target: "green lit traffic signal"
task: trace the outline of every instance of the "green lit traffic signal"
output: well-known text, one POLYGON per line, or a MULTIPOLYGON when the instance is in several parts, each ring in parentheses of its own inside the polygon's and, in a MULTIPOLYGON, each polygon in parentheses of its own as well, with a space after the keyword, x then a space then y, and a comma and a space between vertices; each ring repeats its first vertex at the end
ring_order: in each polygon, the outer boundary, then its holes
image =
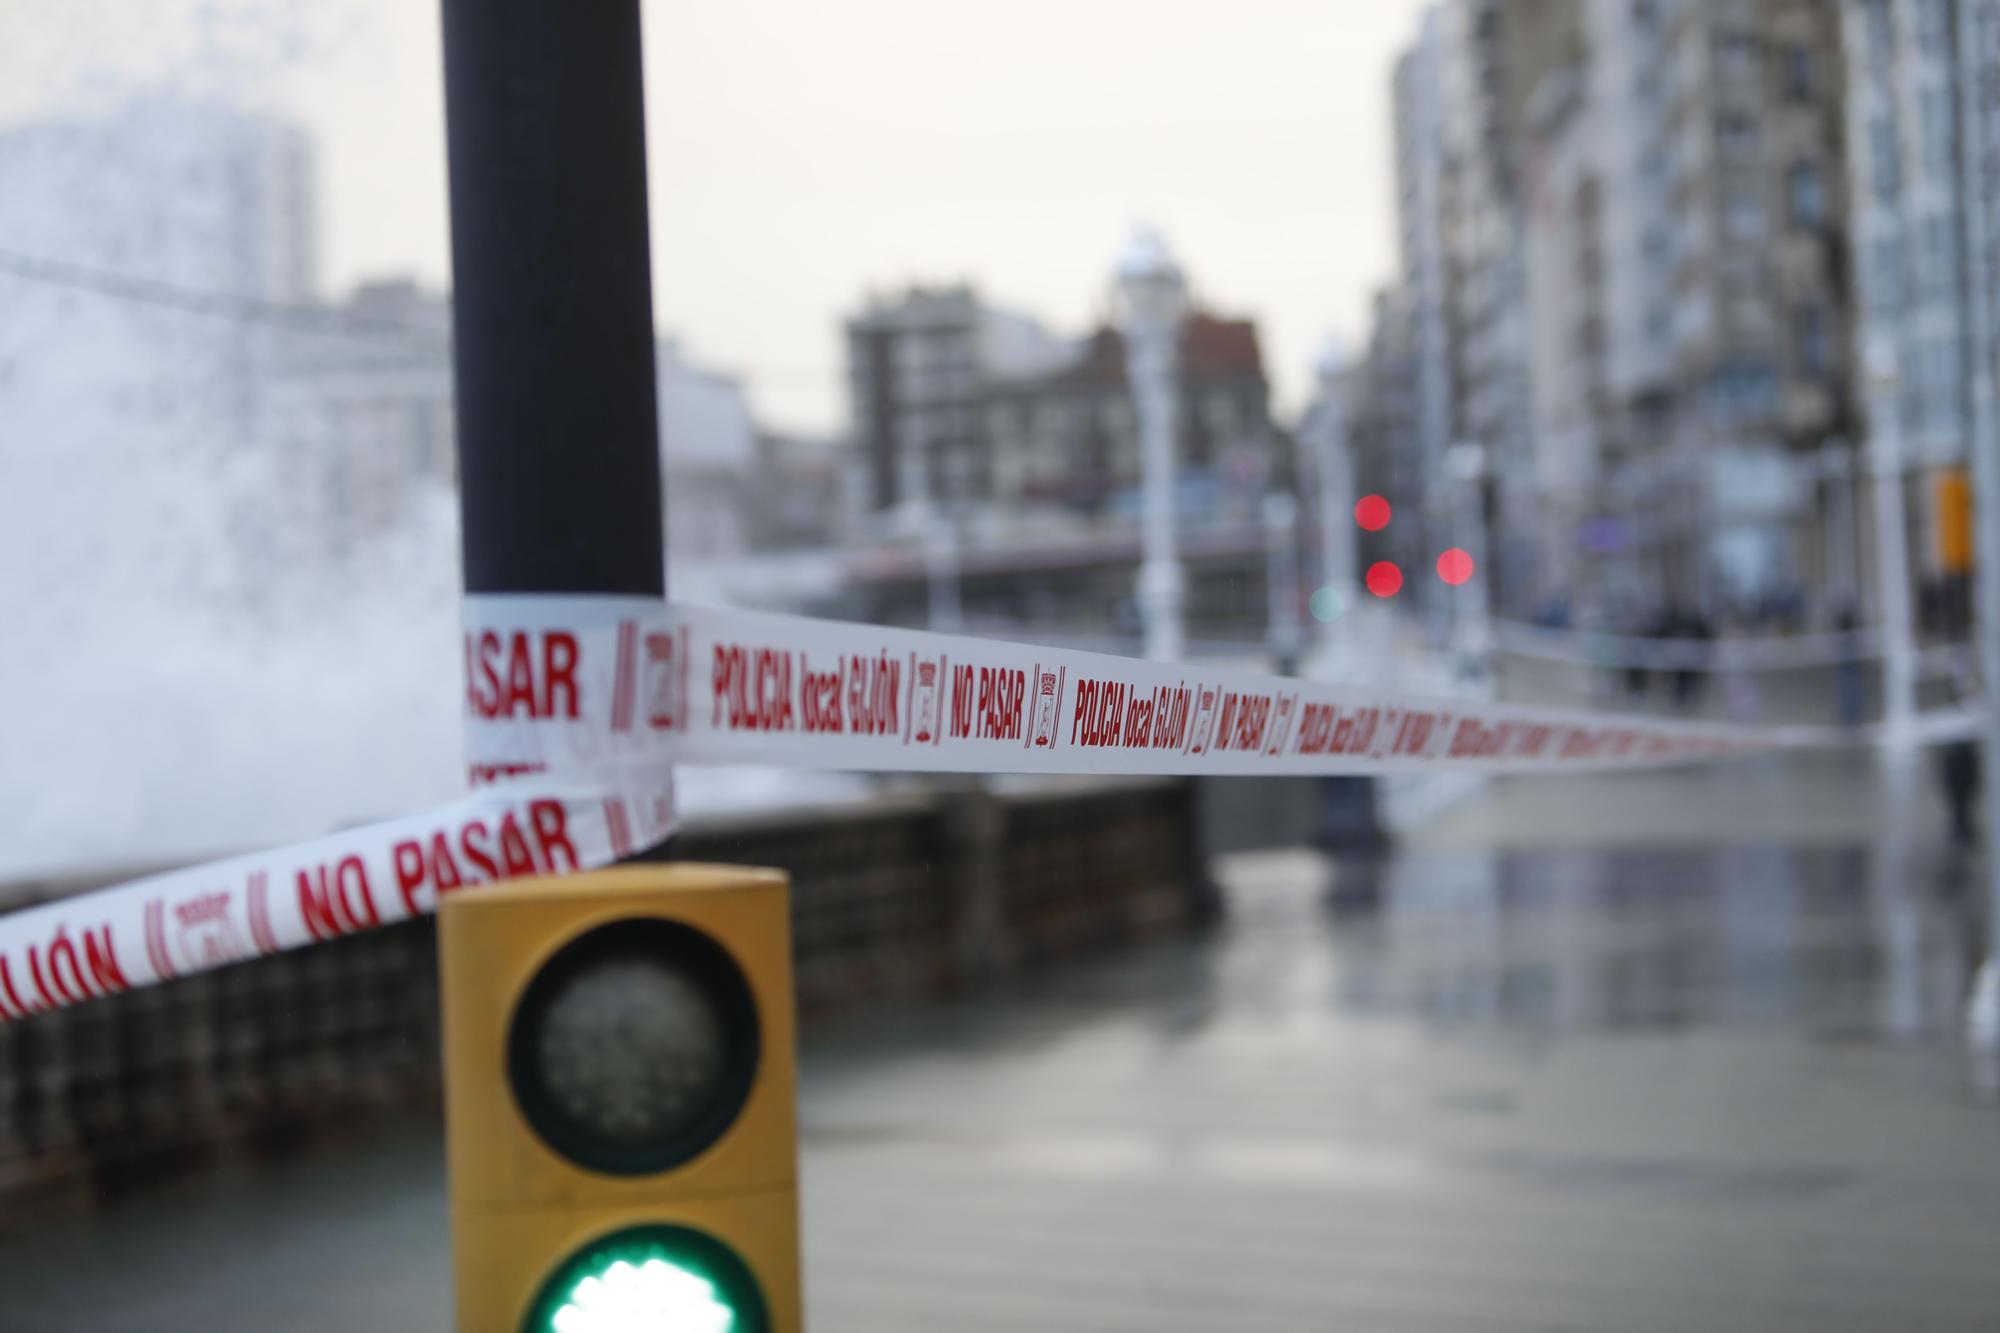
POLYGON ((684 865, 626 867, 553 879, 515 881, 446 899, 440 912, 440 950, 457 1319, 461 1333, 799 1333, 794 1050, 788 883, 778 872, 684 865))
POLYGON ((642 1226, 615 1233, 581 1250, 551 1276, 533 1306, 525 1333, 766 1333, 770 1323, 756 1280, 733 1250, 701 1232, 674 1226, 642 1226))

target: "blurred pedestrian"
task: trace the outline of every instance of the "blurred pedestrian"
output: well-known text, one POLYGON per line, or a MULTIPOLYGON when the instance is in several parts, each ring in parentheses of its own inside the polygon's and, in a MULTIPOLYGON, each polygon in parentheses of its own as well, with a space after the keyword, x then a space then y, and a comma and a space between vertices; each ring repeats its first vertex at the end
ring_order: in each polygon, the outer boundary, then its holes
POLYGON ((1638 654, 1651 646, 1645 640, 1634 640, 1633 645, 1634 655, 1627 659, 1624 670, 1625 687, 1628 694, 1636 699, 1641 698, 1646 694, 1649 681, 1649 671, 1638 654))
POLYGON ((1630 622, 1629 641, 1626 646, 1629 653, 1625 661, 1625 681, 1627 692, 1635 698, 1643 697, 1647 692, 1650 680, 1649 660, 1658 649, 1659 641, 1671 636, 1673 620, 1668 612, 1664 611, 1649 621, 1643 621, 1635 614, 1630 622))
MULTIPOLYGON (((1939 748, 1939 775, 1949 807, 1953 841, 1960 848, 1970 847, 1975 840, 1973 804, 1982 780, 1979 743, 1975 737, 1959 737, 1946 742, 1939 748)), ((1951 706, 1963 707, 1972 703, 1976 695, 1969 661, 1962 658, 1947 687, 1951 706)))
POLYGON ((1673 686, 1676 707, 1683 712, 1691 712, 1698 704, 1708 666, 1708 645, 1714 636, 1712 626, 1699 610, 1692 610, 1675 618, 1673 638, 1680 641, 1679 650, 1688 654, 1674 673, 1673 686))
POLYGON ((1972 817, 1972 805, 1981 781, 1980 762, 1977 741, 1961 737, 1945 743, 1940 749, 1940 778, 1945 790, 1950 812, 1953 842, 1960 847, 1970 847, 1975 839, 1972 817))

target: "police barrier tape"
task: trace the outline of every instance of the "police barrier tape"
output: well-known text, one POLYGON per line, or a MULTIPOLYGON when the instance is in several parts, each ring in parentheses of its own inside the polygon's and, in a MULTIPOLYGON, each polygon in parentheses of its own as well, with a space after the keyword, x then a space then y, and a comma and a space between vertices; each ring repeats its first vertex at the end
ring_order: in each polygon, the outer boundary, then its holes
POLYGON ((586 596, 475 596, 466 599, 465 658, 470 794, 435 811, 47 903, 0 919, 0 1020, 15 1020, 80 1001, 346 935, 433 911, 441 895, 507 878, 601 867, 662 840, 674 829, 674 766, 730 763, 866 771, 1181 774, 1329 774, 1444 767, 1492 772, 1627 767, 1717 758, 1829 739, 1819 728, 1734 729, 1436 699, 1248 673, 769 614, 672 606, 654 599, 586 596))

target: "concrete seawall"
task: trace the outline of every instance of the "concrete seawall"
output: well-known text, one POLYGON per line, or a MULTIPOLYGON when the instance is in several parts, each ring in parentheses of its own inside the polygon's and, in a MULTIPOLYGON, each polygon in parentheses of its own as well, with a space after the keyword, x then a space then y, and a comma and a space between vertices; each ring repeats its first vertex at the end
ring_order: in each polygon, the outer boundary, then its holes
MULTIPOLYGON (((91 1196, 226 1152, 281 1148, 302 1135, 403 1107, 429 1106, 438 1095, 435 954, 432 923, 425 919, 0 1026, 0 1197, 91 1196)), ((1088 950, 1184 927, 1212 911, 1192 782, 1122 779, 998 793, 978 783, 881 797, 862 804, 694 822, 672 848, 675 858, 776 866, 792 872, 798 1000, 806 1018, 870 1003, 944 993, 1088 950)), ((86 890, 109 877, 82 876, 11 886, 9 905, 86 890)))

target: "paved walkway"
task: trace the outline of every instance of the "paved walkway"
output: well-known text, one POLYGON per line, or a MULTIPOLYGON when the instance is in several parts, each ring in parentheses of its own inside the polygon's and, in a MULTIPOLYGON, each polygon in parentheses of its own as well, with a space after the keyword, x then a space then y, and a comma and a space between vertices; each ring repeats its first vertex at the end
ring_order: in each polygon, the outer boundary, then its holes
POLYGON ((2000 1118, 1937 1034, 1950 1025, 1963 975, 1952 916, 1915 896, 1900 907, 1877 901, 1864 858, 1732 860, 1751 874, 1736 878, 1697 859, 1560 854, 1527 862, 1433 855, 1399 863, 1375 889, 1398 899, 1392 908, 1328 910, 1317 863, 1295 854, 1239 858, 1229 869, 1237 914, 1221 941, 1077 972, 995 1005, 829 1042, 819 1051, 809 1104, 811 1285, 820 1328, 1089 1329, 1990 1329, 2000 1322, 2000 1118))
MULTIPOLYGON (((1750 770, 1569 785, 1501 784, 1386 865, 1329 871, 1304 852, 1235 857, 1223 867, 1233 914, 1217 935, 1066 970, 968 1004, 851 1020, 813 1033, 804 1078, 804 1199, 810 1320, 815 1333, 1233 1330, 1992 1330, 2000 1318, 2000 1112, 1951 1036, 1968 965, 1968 891, 1920 832, 1902 828, 1889 857, 1854 840, 1876 826, 1830 818, 1825 802, 1857 818, 1875 805, 1865 772, 1750 770)), ((445 1329, 445 1216, 437 1144, 428 1131, 330 1150, 262 1173, 212 1179, 93 1217, 0 1234, 0 1325, 39 1331, 445 1329)))
POLYGON ((1489 779, 1481 799, 1462 802, 1414 833, 1413 847, 1481 849, 1566 846, 1781 845, 1849 846, 1893 841, 1930 856, 1945 848, 1948 814, 1932 750, 1918 750, 1901 770, 1886 769, 1877 752, 1858 748, 1817 750, 1742 759, 1731 763, 1598 774, 1489 779))

